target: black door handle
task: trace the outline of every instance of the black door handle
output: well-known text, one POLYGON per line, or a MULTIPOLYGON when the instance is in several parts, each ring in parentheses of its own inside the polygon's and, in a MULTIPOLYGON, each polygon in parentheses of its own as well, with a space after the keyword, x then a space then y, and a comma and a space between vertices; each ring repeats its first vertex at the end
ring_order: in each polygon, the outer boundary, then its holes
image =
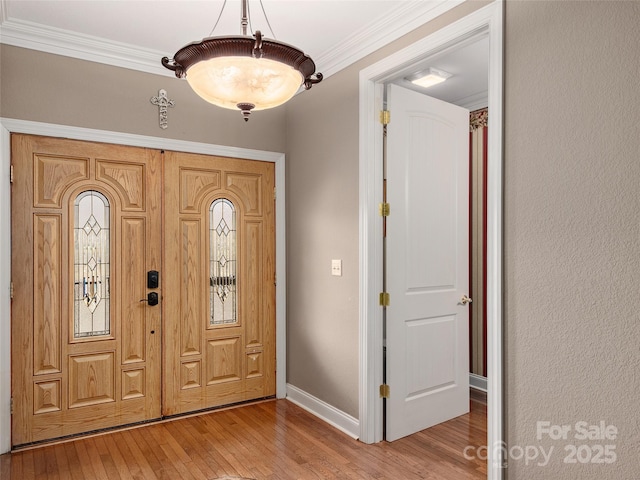
POLYGON ((149 293, 148 294, 147 299, 143 299, 139 301, 142 302, 148 302, 148 306, 153 306, 158 305, 159 301, 159 297, 157 292, 151 292, 149 293))

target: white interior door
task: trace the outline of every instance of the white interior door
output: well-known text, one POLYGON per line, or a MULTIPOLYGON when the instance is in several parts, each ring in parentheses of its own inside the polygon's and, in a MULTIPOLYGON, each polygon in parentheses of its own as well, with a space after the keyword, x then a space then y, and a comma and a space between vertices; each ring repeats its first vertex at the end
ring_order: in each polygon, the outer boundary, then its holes
POLYGON ((468 294, 468 173, 469 151, 468 144, 469 114, 467 110, 391 84, 387 91, 387 108, 392 113, 387 132, 387 199, 392 213, 387 219, 386 256, 386 289, 391 298, 386 315, 386 383, 391 387, 386 410, 386 440, 394 440, 466 413, 469 409, 468 363, 468 307, 461 299, 468 294))

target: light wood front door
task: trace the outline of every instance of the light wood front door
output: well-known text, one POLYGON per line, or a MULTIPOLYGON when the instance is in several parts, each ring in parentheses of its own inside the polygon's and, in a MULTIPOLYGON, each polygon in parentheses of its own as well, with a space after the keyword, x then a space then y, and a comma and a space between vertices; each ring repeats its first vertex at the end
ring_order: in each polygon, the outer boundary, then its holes
POLYGON ((14 446, 275 395, 275 259, 274 164, 269 163, 25 135, 12 135, 13 184, 12 189, 12 280, 15 288, 12 309, 12 442, 14 446), (147 273, 159 271, 159 287, 150 286, 147 273), (148 294, 158 294, 158 305, 150 303, 148 294))
POLYGON ((147 271, 161 270, 161 152, 151 150, 23 135, 12 135, 12 161, 14 169, 12 192, 12 278, 14 289, 12 304, 12 444, 16 446, 47 439, 157 418, 161 416, 161 323, 160 306, 150 306, 143 301, 152 290, 147 288, 147 271))
POLYGON ((275 256, 274 167, 272 163, 170 152, 165 155, 165 186, 164 193, 165 225, 165 252, 164 341, 165 349, 163 414, 171 415, 275 395, 275 256))

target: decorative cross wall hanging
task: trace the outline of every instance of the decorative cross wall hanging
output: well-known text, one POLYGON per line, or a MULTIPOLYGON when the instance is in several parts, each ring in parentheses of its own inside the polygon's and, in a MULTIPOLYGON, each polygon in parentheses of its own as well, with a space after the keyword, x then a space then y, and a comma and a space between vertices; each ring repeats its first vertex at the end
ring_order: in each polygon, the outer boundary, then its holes
POLYGON ((159 120, 160 128, 165 129, 168 127, 168 107, 175 107, 175 100, 169 100, 167 95, 167 91, 163 89, 160 89, 158 95, 153 97, 150 99, 151 103, 158 106, 159 110, 159 120))

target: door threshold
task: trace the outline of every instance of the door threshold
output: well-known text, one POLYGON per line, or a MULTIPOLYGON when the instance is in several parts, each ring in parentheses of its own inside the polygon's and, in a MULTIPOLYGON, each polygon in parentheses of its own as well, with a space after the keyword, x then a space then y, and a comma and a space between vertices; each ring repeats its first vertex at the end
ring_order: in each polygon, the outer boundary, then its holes
POLYGON ((275 395, 272 396, 263 397, 256 399, 249 400, 213 407, 206 408, 194 411, 164 416, 158 421, 171 421, 176 419, 187 418, 213 412, 231 409, 244 406, 263 403, 277 399, 275 395))
POLYGON ((274 395, 257 399, 250 400, 214 407, 202 409, 195 411, 161 417, 128 424, 101 429, 38 441, 19 445, 11 448, 11 453, 15 452, 31 450, 49 446, 67 443, 80 439, 85 439, 99 436, 115 432, 125 431, 135 429, 153 424, 166 423, 180 419, 198 416, 209 413, 237 408, 245 406, 269 402, 277 399, 274 395))

